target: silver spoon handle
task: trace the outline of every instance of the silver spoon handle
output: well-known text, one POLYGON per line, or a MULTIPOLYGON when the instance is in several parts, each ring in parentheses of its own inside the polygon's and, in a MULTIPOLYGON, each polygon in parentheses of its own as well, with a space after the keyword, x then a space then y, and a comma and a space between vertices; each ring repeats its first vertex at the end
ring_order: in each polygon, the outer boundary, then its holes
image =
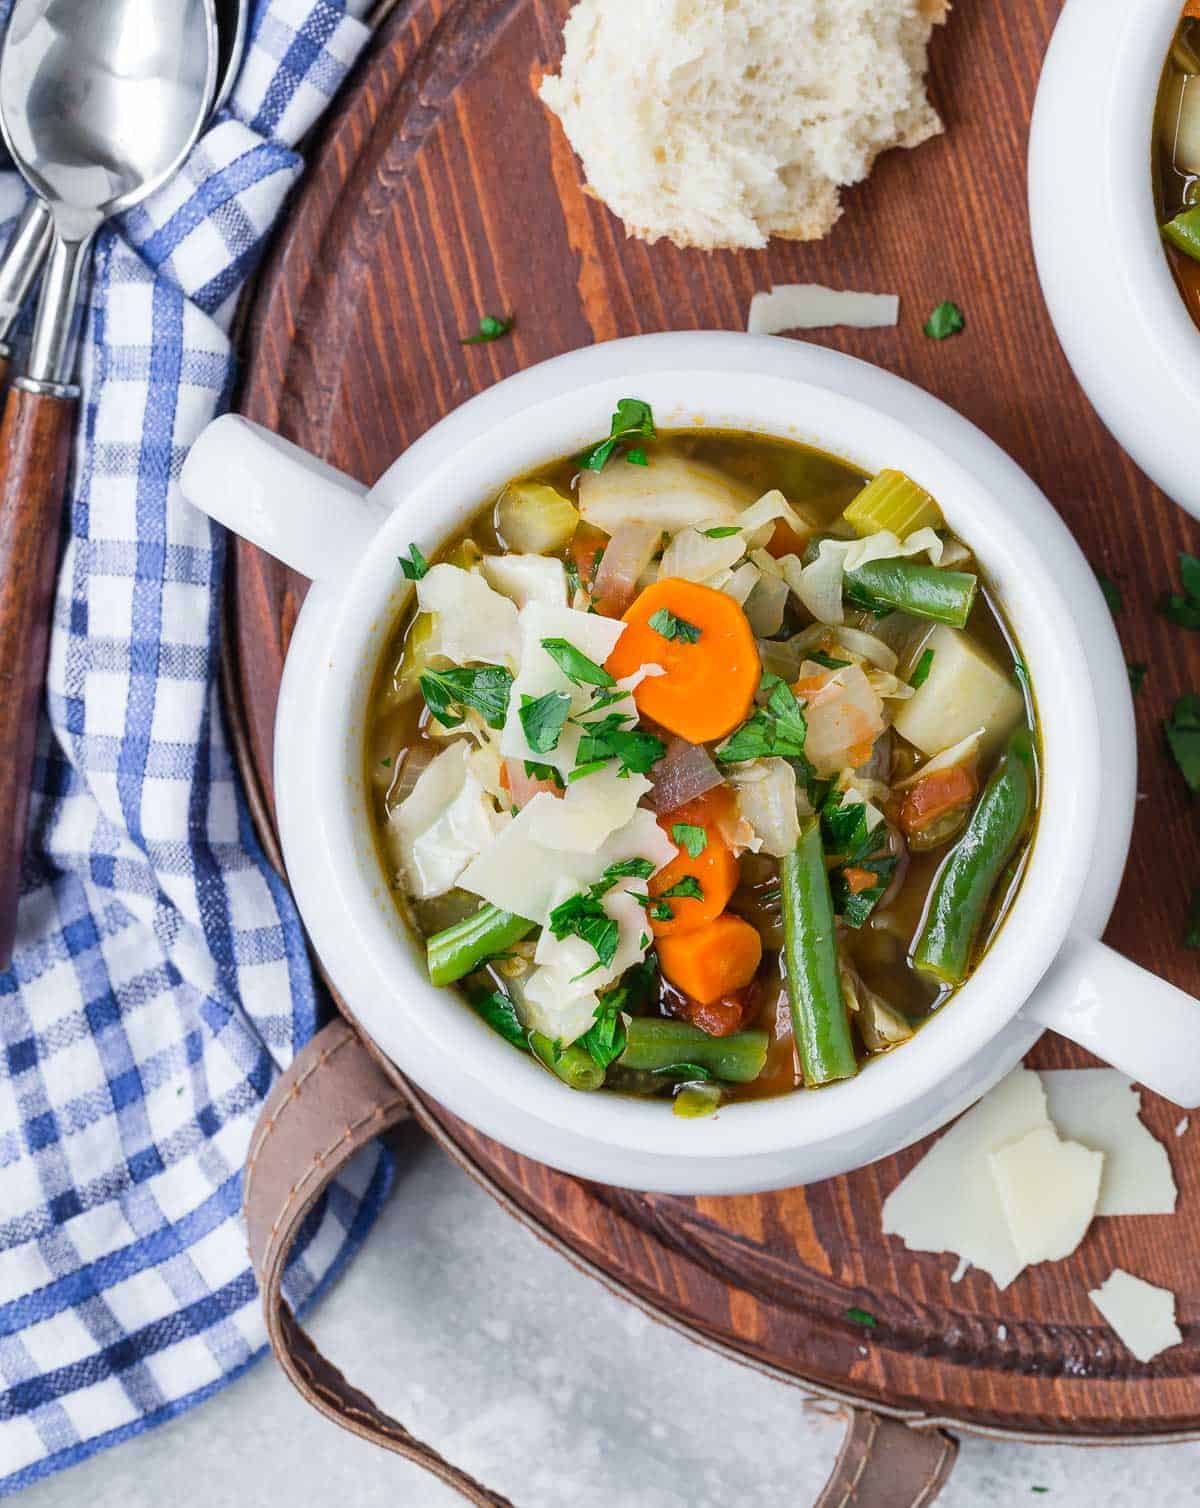
POLYGON ((55 231, 39 302, 25 377, 17 380, 29 391, 73 394, 73 362, 80 287, 88 264, 94 232, 70 241, 55 231))
POLYGON ((52 227, 50 210, 38 195, 30 195, 0 262, 0 343, 6 342, 50 246, 52 227))

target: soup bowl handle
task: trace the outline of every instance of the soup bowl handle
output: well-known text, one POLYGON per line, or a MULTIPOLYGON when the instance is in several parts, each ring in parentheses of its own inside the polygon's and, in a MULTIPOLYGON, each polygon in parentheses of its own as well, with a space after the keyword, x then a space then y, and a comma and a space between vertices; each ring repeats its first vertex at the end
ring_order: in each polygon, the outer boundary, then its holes
POLYGON ((1094 938, 1071 936, 1022 1010, 1023 1016, 1076 1042, 1153 1091, 1187 1109, 1200 1105, 1200 1001, 1137 965, 1094 938))
POLYGON ((358 561, 388 511, 371 497, 367 487, 278 435, 237 415, 226 414, 211 422, 193 445, 181 473, 180 487, 187 500, 214 519, 311 580, 332 580, 345 574, 358 561))

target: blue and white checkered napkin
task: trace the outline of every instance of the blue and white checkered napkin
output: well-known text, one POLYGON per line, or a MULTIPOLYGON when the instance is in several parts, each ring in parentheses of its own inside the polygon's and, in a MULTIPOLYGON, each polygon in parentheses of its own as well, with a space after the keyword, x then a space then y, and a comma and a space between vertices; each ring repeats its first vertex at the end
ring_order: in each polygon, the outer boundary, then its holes
MULTIPOLYGON (((252 1128, 271 1081, 316 1028, 317 1001, 295 910, 257 845, 226 743, 216 686, 224 542, 215 528, 181 500, 176 479, 189 444, 229 399, 235 369, 227 333, 237 297, 302 166, 292 147, 327 105, 367 37, 352 0, 257 0, 252 45, 230 108, 207 133, 176 180, 99 241, 83 346, 81 425, 52 636, 48 707, 36 768, 31 850, 23 874, 16 966, 0 978, 0 1496, 179 1412, 231 1380, 261 1351, 265 1339, 240 1216, 241 1172, 252 1128)), ((363 1237, 386 1193, 390 1164, 369 1148, 310 1219, 287 1285, 294 1304, 313 1296, 363 1237)), ((0 216, 16 215, 22 191, 12 173, 0 174, 0 216)))

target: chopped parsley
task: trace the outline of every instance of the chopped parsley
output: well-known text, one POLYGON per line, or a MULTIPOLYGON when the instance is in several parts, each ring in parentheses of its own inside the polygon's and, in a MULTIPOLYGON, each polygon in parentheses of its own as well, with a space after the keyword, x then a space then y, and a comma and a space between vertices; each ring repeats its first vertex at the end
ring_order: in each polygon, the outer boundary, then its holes
POLYGON ((488 666, 479 668, 463 668, 440 671, 429 669, 419 677, 420 688, 431 714, 446 727, 457 727, 464 721, 463 716, 451 710, 455 707, 466 707, 479 712, 489 726, 496 729, 503 728, 514 677, 505 667, 488 666))
POLYGON ((812 651, 807 654, 806 658, 825 668, 834 670, 847 667, 852 662, 833 657, 822 651, 812 651))
POLYGON ((1200 629, 1200 559, 1185 552, 1180 552, 1179 559, 1183 593, 1164 593, 1158 604, 1160 612, 1170 621, 1178 626, 1193 630, 1200 629))
MULTIPOLYGON (((654 439, 656 434, 650 405, 639 399, 624 398, 618 401, 616 412, 612 416, 609 438, 591 447, 576 459, 583 469, 601 471, 612 456, 619 442, 624 439, 654 439)), ((627 451, 626 458, 636 464, 647 465, 644 449, 636 446, 627 451)))
POLYGON ((626 1044, 626 1029, 621 1015, 626 993, 618 988, 601 997, 594 1014, 593 1024, 578 1041, 601 1069, 606 1069, 623 1054, 626 1044))
POLYGON ((501 991, 497 990, 486 994, 473 994, 468 997, 472 1007, 488 1025, 511 1044, 523 1050, 528 1050, 526 1035, 511 999, 501 991))
POLYGON ((1127 666, 1131 691, 1135 698, 1140 691, 1148 672, 1148 666, 1142 662, 1129 662, 1127 666))
POLYGON ((615 679, 610 673, 585 655, 565 638, 548 638, 541 641, 542 647, 552 658, 566 677, 576 685, 586 684, 606 688, 616 685, 615 679))
POLYGON ((704 537, 717 540, 731 537, 741 532, 739 526, 715 526, 710 528, 700 531, 704 537))
POLYGON ((702 1082, 710 1080, 712 1076, 711 1071, 700 1065, 687 1062, 681 1062, 666 1065, 651 1071, 657 1076, 681 1082, 702 1082))
POLYGON ((1109 610, 1114 616, 1120 614, 1123 610, 1123 601, 1121 592, 1118 586, 1109 576, 1098 569, 1094 568, 1097 581, 1109 610))
POLYGON ((657 736, 624 726, 633 720, 630 716, 612 712, 597 720, 584 722, 577 720, 579 726, 584 730, 577 751, 577 765, 570 778, 574 779, 593 770, 583 770, 584 766, 599 765, 614 757, 619 762, 619 773, 623 775, 631 773, 646 774, 666 753, 666 745, 657 736))
POLYGON ((551 752, 556 748, 571 705, 571 699, 565 692, 552 692, 537 698, 523 696, 518 716, 528 744, 535 753, 544 754, 551 752))
POLYGON ((717 752, 716 756, 719 763, 739 763, 770 756, 775 756, 802 761, 805 772, 809 767, 804 755, 807 725, 799 704, 790 687, 779 678, 768 674, 763 677, 759 690, 768 692, 767 703, 752 714, 717 752))
POLYGON ((598 962, 578 977, 583 977, 598 968, 610 965, 615 956, 619 938, 618 923, 608 915, 601 904, 601 898, 622 878, 648 878, 654 871, 654 864, 647 859, 633 858, 608 866, 599 881, 587 889, 570 896, 550 912, 547 925, 556 939, 561 940, 569 936, 577 936, 594 949, 598 962))
POLYGON ((869 1328, 876 1328, 878 1324, 877 1317, 870 1312, 855 1305, 846 1310, 846 1318, 856 1324, 869 1328))
POLYGON ((704 892, 698 880, 693 876, 687 876, 661 893, 658 900, 665 900, 689 898, 703 900, 704 892))
POLYGON ((920 688, 928 678, 934 661, 934 651, 927 647, 919 658, 910 680, 910 684, 914 690, 920 688))
POLYGON ((1025 692, 1029 692, 1032 688, 1031 677, 1027 666, 1021 657, 1015 657, 1012 672, 1014 678, 1025 692))
POLYGON ((700 628, 684 619, 678 617, 664 607, 652 614, 648 621, 648 627, 668 641, 676 641, 683 644, 694 644, 698 642, 702 632, 700 628))
POLYGON ((1186 783, 1193 794, 1200 793, 1200 696, 1189 694, 1176 701, 1171 717, 1163 724, 1169 749, 1186 783))
POLYGON ((889 850, 886 825, 881 822, 872 830, 868 825, 866 804, 859 802, 845 803, 839 793, 831 792, 821 808, 822 835, 826 852, 837 861, 830 875, 830 886, 835 910, 848 925, 857 929, 865 923, 889 886, 899 858, 889 850), (865 890, 854 891, 845 877, 848 869, 865 871, 874 877, 875 883, 865 890))
POLYGON ((409 581, 419 581, 425 576, 429 569, 429 563, 415 543, 410 543, 408 556, 400 555, 398 560, 403 576, 409 581))
POLYGON ((476 333, 468 337, 461 338, 460 343, 465 345, 487 343, 497 340, 510 332, 514 324, 514 318, 510 316, 501 318, 491 315, 484 315, 480 320, 476 333))
POLYGON ((534 761, 526 760, 524 764, 524 772, 530 778, 536 780, 551 781, 560 789, 564 788, 564 782, 561 774, 554 766, 534 761))
POLYGON ((702 826, 684 823, 673 823, 671 829, 671 836, 678 847, 685 849, 692 859, 697 859, 704 851, 707 846, 707 832, 702 826))
POLYGON ((393 761, 391 756, 383 758, 379 761, 380 765, 386 768, 391 766, 393 761))
POLYGON ((924 333, 932 339, 941 341, 962 331, 965 326, 965 318, 959 306, 952 301, 947 300, 940 303, 934 308, 924 326, 924 333))
POLYGON ((636 447, 627 451, 625 459, 628 463, 643 466, 648 466, 648 459, 644 448, 636 447))

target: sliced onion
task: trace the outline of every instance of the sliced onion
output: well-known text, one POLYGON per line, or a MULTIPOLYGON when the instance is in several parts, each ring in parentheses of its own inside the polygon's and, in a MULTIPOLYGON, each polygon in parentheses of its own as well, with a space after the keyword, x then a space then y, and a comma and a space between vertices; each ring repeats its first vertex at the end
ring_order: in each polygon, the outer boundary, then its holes
POLYGON ((391 787, 388 792, 386 804, 389 813, 400 805, 410 795, 420 776, 441 750, 431 743, 423 741, 408 748, 397 767, 391 787))
POLYGON ((787 584, 782 578, 763 574, 743 605, 752 629, 758 637, 769 638, 780 631, 782 625, 789 592, 787 584))
POLYGON ((745 562, 735 571, 729 574, 729 579, 719 588, 732 598, 743 607, 760 580, 760 572, 751 562, 745 562))
POLYGON ((655 524, 636 520, 620 523, 605 549, 594 583, 593 596, 603 603, 608 616, 620 616, 633 600, 641 577, 649 565, 661 539, 661 529, 655 524))
POLYGON ((661 570, 662 576, 704 582, 720 572, 731 569, 745 552, 745 542, 740 534, 712 539, 696 528, 687 528, 675 534, 663 555, 661 570))
POLYGON ((646 799, 653 810, 660 813, 670 812, 723 783, 723 777, 708 752, 701 746, 690 743, 681 738, 674 738, 668 746, 666 756, 655 768, 653 788, 646 799))

